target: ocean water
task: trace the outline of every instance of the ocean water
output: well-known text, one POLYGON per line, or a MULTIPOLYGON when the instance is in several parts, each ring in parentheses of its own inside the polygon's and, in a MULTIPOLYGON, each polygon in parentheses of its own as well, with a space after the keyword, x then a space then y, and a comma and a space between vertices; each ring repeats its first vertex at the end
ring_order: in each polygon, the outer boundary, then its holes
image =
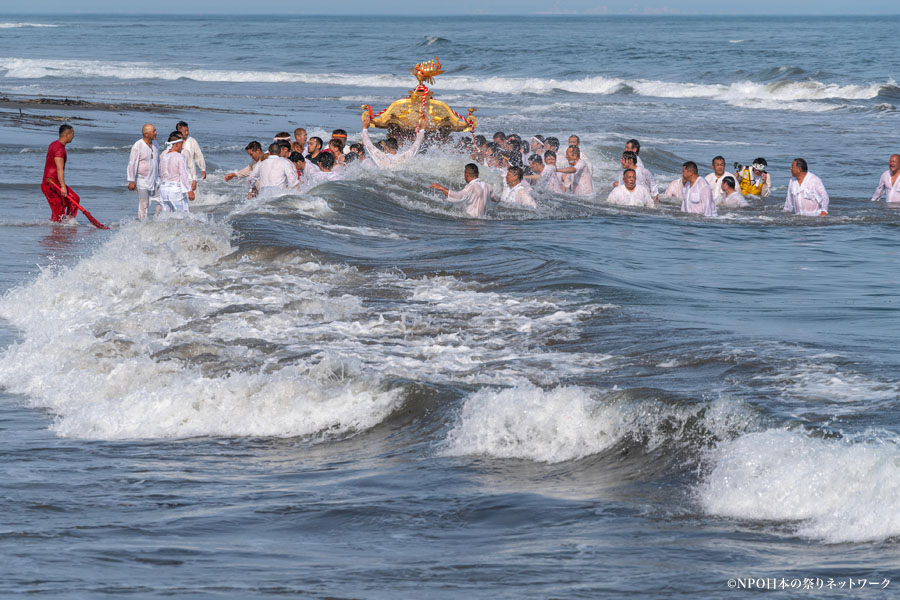
POLYGON ((808 595, 894 597, 900 582, 900 302, 900 213, 869 199, 897 144, 900 65, 892 52, 900 18, 695 17, 489 18, 21 17, 0 16, 0 95, 13 100, 0 108, 0 596, 115 598, 461 598, 726 597, 752 579, 780 598, 808 595), (427 187, 434 181, 459 188, 466 156, 433 150, 393 172, 350 171, 346 180, 275 198, 245 201, 245 182, 223 180, 223 174, 247 164, 243 145, 301 125, 322 138, 340 126, 358 140, 360 103, 382 108, 415 85, 408 68, 437 54, 446 69, 431 89, 459 112, 476 106, 480 133, 579 134, 595 169, 596 198, 538 195, 538 210, 495 209, 486 220, 467 219, 427 187), (652 211, 605 206, 625 140, 640 138, 644 162, 665 186, 689 159, 705 167, 720 153, 729 164, 766 156, 776 185, 773 196, 713 219, 683 217, 671 201, 652 211), (209 167, 189 217, 135 222, 136 198, 124 188, 128 151, 146 121, 156 124, 161 138, 184 118, 203 148, 209 167), (66 176, 94 215, 113 229, 51 225, 38 184, 47 146, 56 136, 59 116, 76 126, 66 176), (805 219, 781 213, 791 160, 799 155, 826 184, 832 200, 828 219, 805 219), (44 107, 15 101, 41 96, 156 108, 44 107))

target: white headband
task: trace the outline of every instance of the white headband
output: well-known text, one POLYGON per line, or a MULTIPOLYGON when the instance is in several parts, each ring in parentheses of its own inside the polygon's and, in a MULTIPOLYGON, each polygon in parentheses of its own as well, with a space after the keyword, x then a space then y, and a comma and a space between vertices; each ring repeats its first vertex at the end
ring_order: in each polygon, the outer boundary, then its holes
POLYGON ((166 148, 170 148, 179 143, 183 143, 185 141, 182 139, 176 139, 178 140, 168 141, 166 143, 166 148))

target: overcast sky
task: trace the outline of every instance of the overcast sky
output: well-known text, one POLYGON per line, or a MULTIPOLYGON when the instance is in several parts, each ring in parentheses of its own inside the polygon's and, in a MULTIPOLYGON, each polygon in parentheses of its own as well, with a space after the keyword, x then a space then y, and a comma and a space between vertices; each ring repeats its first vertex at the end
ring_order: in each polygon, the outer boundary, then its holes
POLYGON ((119 0, 42 0, 33 4, 3 0, 0 4, 0 15, 112 13, 125 14, 282 14, 286 15, 318 14, 341 15, 374 14, 416 15, 425 14, 697 14, 808 14, 812 15, 833 14, 857 15, 900 14, 900 2, 893 0, 749 0, 742 1, 712 0, 623 0, 619 2, 606 0, 517 0, 502 2, 487 0, 461 0, 429 3, 394 0, 339 0, 332 2, 306 2, 302 0, 270 0, 254 3, 243 0, 154 0, 150 2, 123 2, 119 0))

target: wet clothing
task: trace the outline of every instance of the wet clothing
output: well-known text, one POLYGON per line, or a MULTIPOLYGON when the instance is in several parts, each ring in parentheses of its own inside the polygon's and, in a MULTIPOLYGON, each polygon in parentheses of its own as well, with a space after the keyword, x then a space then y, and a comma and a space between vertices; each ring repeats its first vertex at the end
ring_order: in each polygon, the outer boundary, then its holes
POLYGON ((819 216, 823 213, 828 214, 829 197, 820 178, 812 173, 807 172, 801 185, 797 178, 792 178, 789 184, 785 204, 782 210, 803 216, 819 216))
POLYGON ((872 201, 879 201, 884 193, 886 203, 900 203, 900 175, 899 173, 894 183, 891 183, 891 175, 890 170, 886 170, 881 177, 878 185, 872 198, 872 201))
POLYGON ((713 200, 712 191, 707 181, 701 177, 697 177, 693 183, 685 183, 682 189, 682 203, 681 210, 688 213, 699 214, 709 217, 714 217, 718 216, 715 203, 713 200))

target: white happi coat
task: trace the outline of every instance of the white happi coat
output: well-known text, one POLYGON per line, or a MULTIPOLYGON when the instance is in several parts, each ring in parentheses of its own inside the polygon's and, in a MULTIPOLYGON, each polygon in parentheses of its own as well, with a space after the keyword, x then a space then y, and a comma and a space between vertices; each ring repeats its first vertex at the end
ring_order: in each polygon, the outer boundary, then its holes
POLYGON ((160 156, 158 146, 154 140, 149 147, 141 138, 132 145, 126 172, 128 182, 135 182, 137 188, 149 190, 153 196, 159 185, 159 168, 160 156))
POLYGON ((792 178, 789 184, 785 204, 782 210, 803 216, 819 216, 823 212, 827 214, 829 205, 829 197, 820 178, 812 173, 807 172, 802 185, 797 178, 792 178))

